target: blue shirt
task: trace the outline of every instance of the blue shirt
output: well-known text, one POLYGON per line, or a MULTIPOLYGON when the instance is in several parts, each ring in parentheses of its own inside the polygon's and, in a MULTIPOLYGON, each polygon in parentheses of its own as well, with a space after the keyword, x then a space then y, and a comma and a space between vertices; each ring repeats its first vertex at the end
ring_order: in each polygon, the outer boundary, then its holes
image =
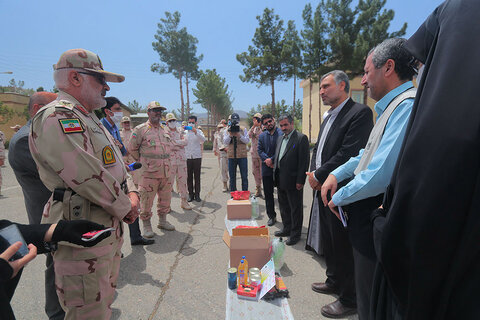
MULTIPOLYGON (((338 183, 345 180, 354 176, 352 181, 335 193, 332 198, 333 203, 338 206, 343 206, 348 204, 384 193, 390 181, 400 150, 404 137, 407 125, 414 102, 414 99, 407 99, 398 105, 391 115, 388 121, 383 135, 379 145, 371 161, 366 169, 355 176, 354 171, 357 167, 363 153, 364 149, 360 150, 359 155, 350 159, 344 164, 331 172, 336 178, 338 183)), ((377 120, 394 98, 403 92, 413 87, 413 83, 409 81, 388 92, 384 97, 375 104, 375 110, 378 115, 377 120)))
POLYGON ((268 167, 264 162, 266 159, 271 158, 273 163, 275 159, 276 144, 279 136, 283 135, 283 132, 277 127, 272 134, 267 130, 261 133, 259 136, 257 151, 262 161, 262 176, 273 176, 273 168, 268 167))
POLYGON ((120 149, 123 156, 127 155, 127 151, 120 136, 120 133, 116 125, 114 123, 112 126, 106 118, 103 118, 100 120, 104 126, 109 132, 113 137, 113 138, 117 140, 122 144, 122 148, 120 149))

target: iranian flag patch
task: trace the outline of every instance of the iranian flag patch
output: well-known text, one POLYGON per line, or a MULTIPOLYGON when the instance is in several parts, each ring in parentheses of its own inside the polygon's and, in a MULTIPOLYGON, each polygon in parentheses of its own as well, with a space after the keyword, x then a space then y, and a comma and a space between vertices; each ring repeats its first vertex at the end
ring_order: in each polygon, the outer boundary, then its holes
POLYGON ((80 133, 84 132, 84 129, 81 124, 79 119, 59 119, 59 122, 61 126, 63 131, 65 134, 76 133, 80 133))

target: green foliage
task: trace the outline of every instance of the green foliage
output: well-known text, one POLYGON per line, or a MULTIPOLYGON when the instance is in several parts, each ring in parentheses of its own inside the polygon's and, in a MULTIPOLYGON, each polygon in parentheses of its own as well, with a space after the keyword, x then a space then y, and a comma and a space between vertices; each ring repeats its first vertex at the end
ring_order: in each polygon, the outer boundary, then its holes
POLYGON ((15 114, 16 113, 1 102, 0 103, 0 124, 4 124, 8 122, 15 114))
POLYGON ((203 144, 203 150, 213 150, 213 142, 211 141, 205 141, 203 144))
POLYGON ((142 113, 146 112, 147 110, 145 106, 141 106, 138 102, 139 101, 134 100, 127 103, 128 108, 130 108, 133 112, 133 114, 142 113))
POLYGON ((23 88, 24 84, 24 81, 20 80, 17 83, 14 78, 9 81, 9 86, 4 87, 0 87, 0 92, 4 93, 7 92, 12 92, 20 94, 29 96, 33 94, 35 90, 28 88, 23 88))
POLYGON ((218 74, 215 69, 211 70, 207 69, 204 73, 202 70, 196 86, 193 90, 194 95, 198 99, 194 102, 199 104, 213 115, 214 122, 223 117, 229 117, 227 116, 233 112, 231 107, 232 103, 231 94, 228 90, 228 86, 225 79, 218 74))
POLYGON ((165 18, 161 18, 158 24, 158 30, 154 36, 156 41, 152 43, 153 49, 159 54, 160 62, 152 64, 151 69, 152 72, 158 72, 159 74, 172 73, 175 77, 179 79, 181 104, 181 115, 182 121, 190 112, 189 104, 185 113, 185 106, 183 98, 182 80, 184 76, 187 82, 189 77, 195 79, 198 75, 198 63, 203 59, 203 55, 197 56, 197 47, 198 39, 188 33, 186 27, 179 29, 180 19, 180 13, 177 11, 172 14, 169 12, 165 12, 165 18))
MULTIPOLYGON (((293 106, 286 104, 286 102, 283 98, 281 101, 275 104, 275 111, 274 109, 275 114, 279 116, 283 114, 289 114, 293 116, 297 124, 301 124, 302 118, 302 105, 300 100, 297 101, 295 108, 295 114, 293 111, 293 106)), ((257 107, 252 107, 247 114, 247 121, 250 128, 253 124, 253 118, 254 114, 259 113, 263 115, 268 113, 273 115, 272 104, 269 102, 264 105, 257 105, 257 107)))
POLYGON ((248 47, 248 52, 237 54, 236 58, 245 68, 243 69, 244 75, 240 75, 240 79, 245 82, 257 83, 259 87, 262 85, 270 85, 272 89, 272 105, 275 105, 275 99, 274 82, 278 80, 283 81, 287 79, 285 71, 285 58, 282 54, 284 45, 284 35, 285 29, 283 26, 284 22, 275 14, 273 9, 265 8, 262 16, 256 16, 259 23, 259 27, 257 27, 252 41, 253 45, 248 47))
POLYGON ((37 88, 36 91, 37 92, 41 92, 45 91, 43 86, 41 86, 37 88))

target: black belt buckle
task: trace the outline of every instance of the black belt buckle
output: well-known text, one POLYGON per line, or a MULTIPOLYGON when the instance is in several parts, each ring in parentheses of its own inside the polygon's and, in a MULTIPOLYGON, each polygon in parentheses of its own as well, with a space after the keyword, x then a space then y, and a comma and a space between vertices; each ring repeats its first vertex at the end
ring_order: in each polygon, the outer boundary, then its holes
POLYGON ((53 200, 55 201, 59 201, 63 202, 64 194, 65 193, 65 189, 57 188, 53 190, 53 200))

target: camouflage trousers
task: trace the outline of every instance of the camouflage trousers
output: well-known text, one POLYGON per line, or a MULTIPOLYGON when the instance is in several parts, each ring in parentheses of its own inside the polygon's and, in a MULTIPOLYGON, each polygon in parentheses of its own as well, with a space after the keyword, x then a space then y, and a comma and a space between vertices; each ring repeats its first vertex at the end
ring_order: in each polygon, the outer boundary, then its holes
POLYGON ((222 178, 222 182, 224 182, 224 183, 229 181, 228 168, 228 161, 227 152, 223 151, 219 151, 218 159, 219 165, 221 172, 222 178))
POLYGON ((98 247, 86 248, 80 248, 59 244, 57 250, 53 254, 55 274, 55 284, 60 304, 65 312, 65 319, 87 320, 94 319, 111 319, 111 304, 113 303, 120 265, 121 249, 124 240, 121 236, 112 243, 98 247))
POLYGON ((253 158, 252 156, 252 170, 255 181, 257 187, 260 187, 262 183, 261 168, 262 161, 261 158, 253 158))
POLYGON ((167 215, 170 210, 170 208, 172 193, 173 175, 169 175, 171 176, 167 178, 156 178, 142 177, 140 181, 138 189, 140 196, 140 204, 141 208, 140 219, 145 220, 149 220, 152 216, 152 209, 155 196, 156 194, 158 196, 157 203, 157 214, 160 216, 167 215))
POLYGON ((186 160, 181 160, 177 162, 173 164, 172 164, 170 173, 173 173, 173 179, 177 178, 176 179, 177 191, 180 195, 182 200, 183 199, 187 199, 188 192, 187 189, 187 169, 186 160))

